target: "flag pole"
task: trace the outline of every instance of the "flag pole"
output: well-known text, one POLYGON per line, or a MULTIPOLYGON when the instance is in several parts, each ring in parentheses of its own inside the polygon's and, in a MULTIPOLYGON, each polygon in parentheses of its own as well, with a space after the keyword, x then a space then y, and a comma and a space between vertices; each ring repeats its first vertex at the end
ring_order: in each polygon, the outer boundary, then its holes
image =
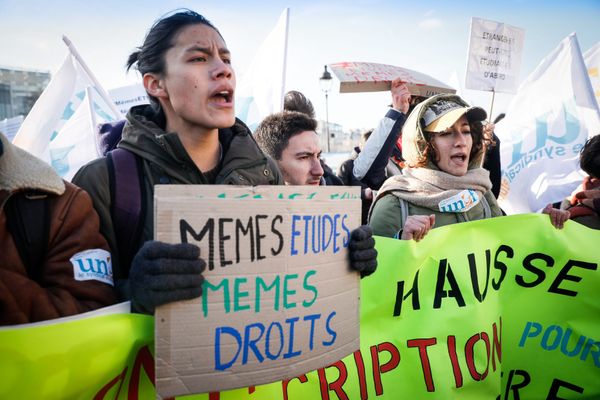
POLYGON ((283 110, 284 97, 285 93, 286 70, 287 66, 287 55, 288 45, 289 23, 289 14, 290 10, 289 7, 284 10, 285 14, 285 26, 284 49, 283 59, 282 80, 281 93, 280 100, 281 98, 280 110, 283 110))
POLYGON ((67 46, 71 53, 79 63, 86 73, 105 102, 106 102, 113 112, 116 119, 122 119, 123 116, 114 103, 110 97, 88 67, 78 52, 73 44, 67 36, 63 35, 62 37, 63 41, 67 46))
POLYGON ((492 114, 494 102, 495 96, 495 91, 492 87, 492 98, 490 107, 490 111, 488 121, 489 122, 491 123, 492 121, 492 114))
POLYGON ((85 89, 87 105, 90 117, 89 122, 91 126, 90 131, 94 133, 95 150, 98 157, 103 156, 100 148, 100 142, 99 135, 97 135, 98 129, 96 115, 94 111, 93 92, 92 87, 88 85, 85 89))

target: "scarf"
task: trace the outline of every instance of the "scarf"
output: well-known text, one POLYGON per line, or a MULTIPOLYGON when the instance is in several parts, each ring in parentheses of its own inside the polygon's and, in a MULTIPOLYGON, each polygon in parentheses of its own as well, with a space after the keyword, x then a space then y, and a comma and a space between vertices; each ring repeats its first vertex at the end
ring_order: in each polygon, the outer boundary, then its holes
POLYGON ((402 175, 395 175, 385 181, 378 193, 374 203, 384 195, 388 193, 415 205, 438 211, 465 212, 481 201, 485 193, 491 189, 491 184, 488 171, 482 168, 469 169, 464 176, 459 177, 441 171, 425 168, 405 168, 402 175), (451 209, 441 210, 439 205, 459 197, 464 191, 475 192, 478 197, 470 196, 473 202, 468 208, 461 210, 451 209))

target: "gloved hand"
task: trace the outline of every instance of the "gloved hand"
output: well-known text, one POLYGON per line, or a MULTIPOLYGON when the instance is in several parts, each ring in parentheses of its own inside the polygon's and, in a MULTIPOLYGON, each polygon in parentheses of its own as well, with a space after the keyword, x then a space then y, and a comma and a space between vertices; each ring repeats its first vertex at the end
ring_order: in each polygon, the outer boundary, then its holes
POLYGON ((372 229, 367 225, 362 225, 351 232, 350 238, 349 249, 351 268, 361 273, 361 277, 367 276, 375 272, 377 265, 377 252, 375 248, 375 241, 372 235, 372 229))
POLYGON ((153 314, 156 306, 176 301, 192 299, 201 296, 203 279, 202 273, 206 266, 206 262, 199 258, 200 251, 197 246, 190 243, 172 244, 156 241, 147 241, 133 258, 129 275, 129 287, 131 294, 132 306, 140 311, 153 314))

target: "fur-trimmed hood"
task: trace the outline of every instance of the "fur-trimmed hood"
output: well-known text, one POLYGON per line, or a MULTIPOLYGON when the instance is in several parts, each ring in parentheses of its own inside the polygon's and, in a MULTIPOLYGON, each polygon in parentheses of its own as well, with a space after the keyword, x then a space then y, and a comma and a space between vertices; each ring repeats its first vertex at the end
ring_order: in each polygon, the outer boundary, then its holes
POLYGON ((63 181, 57 173, 53 170, 51 166, 29 153, 12 144, 1 132, 0 139, 3 151, 0 155, 0 191, 5 191, 12 192, 24 190, 38 190, 60 195, 65 191, 65 186, 63 181))

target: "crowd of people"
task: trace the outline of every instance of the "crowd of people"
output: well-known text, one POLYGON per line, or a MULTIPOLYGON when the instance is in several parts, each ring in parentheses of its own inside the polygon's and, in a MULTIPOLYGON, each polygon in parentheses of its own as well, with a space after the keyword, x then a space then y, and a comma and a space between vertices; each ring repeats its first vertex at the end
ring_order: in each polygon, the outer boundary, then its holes
MULTIPOLYGON (((0 326, 27 323, 75 314, 129 299, 135 312, 152 314, 157 306, 201 296, 205 263, 194 243, 169 244, 153 240, 153 196, 155 184, 315 185, 361 185, 362 225, 350 233, 349 266, 363 277, 375 272, 378 263, 373 234, 407 240, 421 240, 432 229, 446 225, 504 215, 496 200, 500 188, 499 142, 483 108, 470 106, 457 95, 438 95, 416 101, 399 78, 391 84, 392 106, 374 129, 365 133, 350 159, 341 165, 337 174, 323 162, 313 106, 303 94, 294 90, 286 95, 284 111, 266 117, 253 134, 234 114, 235 77, 226 43, 217 28, 201 15, 185 9, 159 19, 148 32, 141 46, 129 56, 127 67, 139 70, 151 104, 132 107, 123 123, 117 124, 119 152, 91 161, 76 174, 72 183, 62 181, 50 167, 11 144, 0 134, 0 252, 3 262, 0 271, 0 326), (115 179, 136 170, 132 186, 140 194, 134 210, 122 209, 115 193, 115 179), (126 171, 116 159, 124 154, 131 161, 126 171), (136 227, 125 236, 123 226, 136 227)), ((600 190, 600 138, 595 135, 581 151, 581 168, 589 175, 571 197, 544 209, 553 225, 560 229, 568 218, 599 230, 600 190)))

